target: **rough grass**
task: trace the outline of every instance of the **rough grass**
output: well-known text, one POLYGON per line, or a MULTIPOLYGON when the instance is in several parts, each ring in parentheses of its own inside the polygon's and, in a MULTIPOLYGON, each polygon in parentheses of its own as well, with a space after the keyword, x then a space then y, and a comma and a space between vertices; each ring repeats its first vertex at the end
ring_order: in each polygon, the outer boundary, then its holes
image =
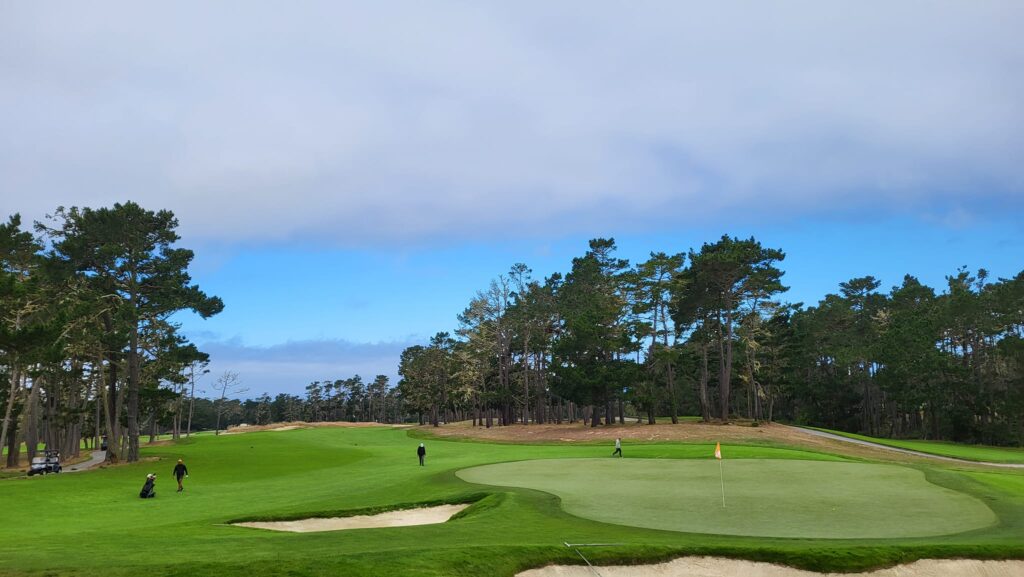
POLYGON ((1001 463, 1024 463, 1024 448, 1000 447, 981 445, 971 445, 940 441, 910 440, 905 440, 878 438, 840 431, 813 427, 808 427, 818 430, 854 439, 867 441, 883 445, 937 455, 962 459, 971 461, 1001 463))
MULTIPOLYGON (((580 561, 562 542, 617 542, 624 546, 593 552, 599 562, 636 562, 692 554, 722 555, 785 563, 804 568, 850 571, 930 557, 1024 558, 1024 475, 1017 473, 976 473, 934 466, 917 467, 931 483, 981 499, 999 519, 992 527, 947 536, 856 540, 762 538, 686 533, 625 526, 584 519, 564 511, 557 496, 537 490, 474 485, 457 478, 455 471, 490 463, 543 459, 606 458, 609 446, 524 445, 427 441, 427 467, 418 467, 415 451, 418 441, 392 428, 325 428, 222 436, 200 436, 179 444, 144 448, 144 457, 160 460, 81 473, 0 481, 0 559, 0 575, 89 575, 122 576, 205 575, 258 577, 271 575, 422 576, 511 576, 523 569, 554 562, 575 563, 580 561), (469 499, 480 493, 493 493, 445 524, 302 534, 256 531, 224 525, 229 520, 392 507, 396 504, 469 499), (183 494, 175 494, 170 472, 178 457, 184 458, 191 474, 183 494), (136 496, 147 472, 158 473, 157 499, 141 500, 136 496)), ((630 447, 622 462, 628 466, 634 458, 707 459, 713 445, 664 443, 630 447)), ((725 445, 727 459, 754 458, 842 462, 842 457, 783 448, 725 445)), ((893 524, 902 512, 893 511, 893 524)))

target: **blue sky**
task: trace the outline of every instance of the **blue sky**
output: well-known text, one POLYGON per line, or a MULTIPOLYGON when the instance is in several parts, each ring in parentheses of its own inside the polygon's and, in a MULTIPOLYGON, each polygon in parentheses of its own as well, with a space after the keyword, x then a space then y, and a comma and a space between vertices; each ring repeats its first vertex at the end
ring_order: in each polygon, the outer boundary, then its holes
POLYGON ((309 380, 394 372, 400 349, 447 329, 475 291, 519 261, 533 267, 536 278, 567 269, 593 236, 616 237, 621 255, 636 263, 653 250, 684 251, 725 234, 750 236, 786 251, 788 300, 813 302, 850 277, 873 274, 888 288, 910 272, 935 287, 962 265, 1007 277, 1024 269, 1024 74, 1024 44, 1018 36, 1024 5, 1016 1, 861 3, 811 1, 624 4, 575 0, 551 4, 457 2, 207 2, 184 0, 157 6, 125 1, 9 3, 0 8, 0 209, 38 220, 58 205, 100 206, 129 199, 178 214, 183 245, 197 252, 192 274, 203 289, 226 300, 226 312, 206 322, 182 315, 185 332, 213 356, 213 371, 237 370, 252 392, 300 391, 309 380))
MULTIPOLYGON (((588 237, 578 236, 508 243, 399 250, 328 250, 303 247, 240 250, 213 265, 206 265, 201 252, 192 270, 206 291, 224 297, 228 305, 224 313, 207 321, 191 316, 185 324, 196 339, 236 340, 248 345, 267 347, 286 341, 342 339, 353 342, 423 342, 436 331, 455 329, 456 316, 476 293, 518 261, 528 264, 537 280, 556 272, 568 272, 572 258, 586 252, 588 237)), ((839 282, 869 274, 883 280, 882 291, 900 283, 907 273, 941 290, 945 277, 963 265, 974 271, 983 266, 995 277, 1013 276, 1024 269, 1024 236, 1019 222, 990 221, 984 227, 952 228, 891 217, 877 222, 794 222, 784 226, 745 226, 730 230, 703 228, 677 233, 615 235, 620 255, 634 263, 645 261, 651 251, 684 252, 725 233, 745 237, 753 235, 765 245, 785 250, 785 301, 814 304, 828 292, 837 292, 839 282)))
MULTIPOLYGON (((397 357, 403 347, 424 343, 434 332, 455 330, 456 316, 476 293, 518 261, 530 265, 535 279, 568 270, 572 259, 586 251, 588 236, 554 236, 518 242, 474 243, 416 249, 367 250, 315 249, 307 247, 247 249, 206 262, 201 252, 193 269, 204 289, 225 299, 228 307, 221 315, 205 321, 193 316, 182 319, 189 335, 249 371, 267 391, 298 391, 310 380, 358 373, 368 378, 381 373, 396 379, 397 357)), ((909 273, 939 290, 958 267, 985 268, 995 277, 1010 277, 1024 270, 1024 232, 1019 219, 994 217, 984 223, 954 227, 918 219, 889 217, 862 221, 796 219, 782 224, 744 225, 727 231, 716 226, 643 234, 615 234, 620 256, 636 263, 646 259, 651 250, 686 251, 725 233, 746 237, 752 235, 767 246, 784 249, 787 256, 782 265, 788 290, 782 300, 814 304, 827 293, 837 293, 839 282, 870 274, 883 281, 881 290, 888 290, 909 273)))

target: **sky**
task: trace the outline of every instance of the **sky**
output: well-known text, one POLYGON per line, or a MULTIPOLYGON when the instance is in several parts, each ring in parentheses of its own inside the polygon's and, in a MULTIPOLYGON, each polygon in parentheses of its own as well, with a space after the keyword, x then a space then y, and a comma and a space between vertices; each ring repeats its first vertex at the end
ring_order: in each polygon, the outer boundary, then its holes
POLYGON ((456 326, 456 317, 476 291, 519 261, 531 266, 535 279, 566 270, 593 237, 615 237, 621 256, 638 263, 652 251, 682 252, 730 233, 784 250, 788 301, 814 303, 846 279, 872 274, 888 289, 910 273, 936 288, 961 265, 1006 277, 1024 270, 1024 41, 1019 33, 1024 7, 1019 1, 779 2, 346 2, 0 2, 0 214, 41 221, 58 206, 106 206, 131 199, 150 209, 170 208, 179 218, 180 245, 196 251, 191 273, 200 288, 225 300, 225 312, 208 320, 179 314, 184 333, 212 355, 211 376, 236 370, 251 394, 301 391, 312 380, 395 374, 400 350, 456 326))

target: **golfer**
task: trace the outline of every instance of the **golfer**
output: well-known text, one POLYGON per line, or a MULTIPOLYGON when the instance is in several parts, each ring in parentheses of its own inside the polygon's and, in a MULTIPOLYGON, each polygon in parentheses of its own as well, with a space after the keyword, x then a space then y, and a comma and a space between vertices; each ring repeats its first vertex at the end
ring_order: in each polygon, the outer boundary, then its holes
POLYGON ((173 471, 173 474, 177 481, 178 485, 177 493, 183 491, 182 479, 188 477, 188 472, 187 468, 184 464, 182 459, 179 459, 173 471))
POLYGON ((143 487, 140 491, 140 498, 155 498, 155 483, 156 475, 151 473, 146 476, 146 480, 143 487))
POLYGON ((622 455, 621 442, 620 438, 616 438, 615 441, 615 449, 612 455, 613 456, 618 455, 621 459, 622 455))
POLYGON ((424 444, 420 443, 418 448, 417 453, 419 460, 419 466, 425 466, 425 458, 426 452, 424 444))

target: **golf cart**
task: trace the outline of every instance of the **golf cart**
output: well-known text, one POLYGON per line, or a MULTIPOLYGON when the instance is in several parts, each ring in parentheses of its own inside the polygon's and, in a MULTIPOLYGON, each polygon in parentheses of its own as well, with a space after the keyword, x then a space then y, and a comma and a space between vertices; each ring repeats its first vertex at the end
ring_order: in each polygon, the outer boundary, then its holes
POLYGON ((33 458, 28 474, 30 477, 37 474, 60 473, 62 469, 60 463, 60 452, 53 450, 45 450, 43 456, 33 458))

